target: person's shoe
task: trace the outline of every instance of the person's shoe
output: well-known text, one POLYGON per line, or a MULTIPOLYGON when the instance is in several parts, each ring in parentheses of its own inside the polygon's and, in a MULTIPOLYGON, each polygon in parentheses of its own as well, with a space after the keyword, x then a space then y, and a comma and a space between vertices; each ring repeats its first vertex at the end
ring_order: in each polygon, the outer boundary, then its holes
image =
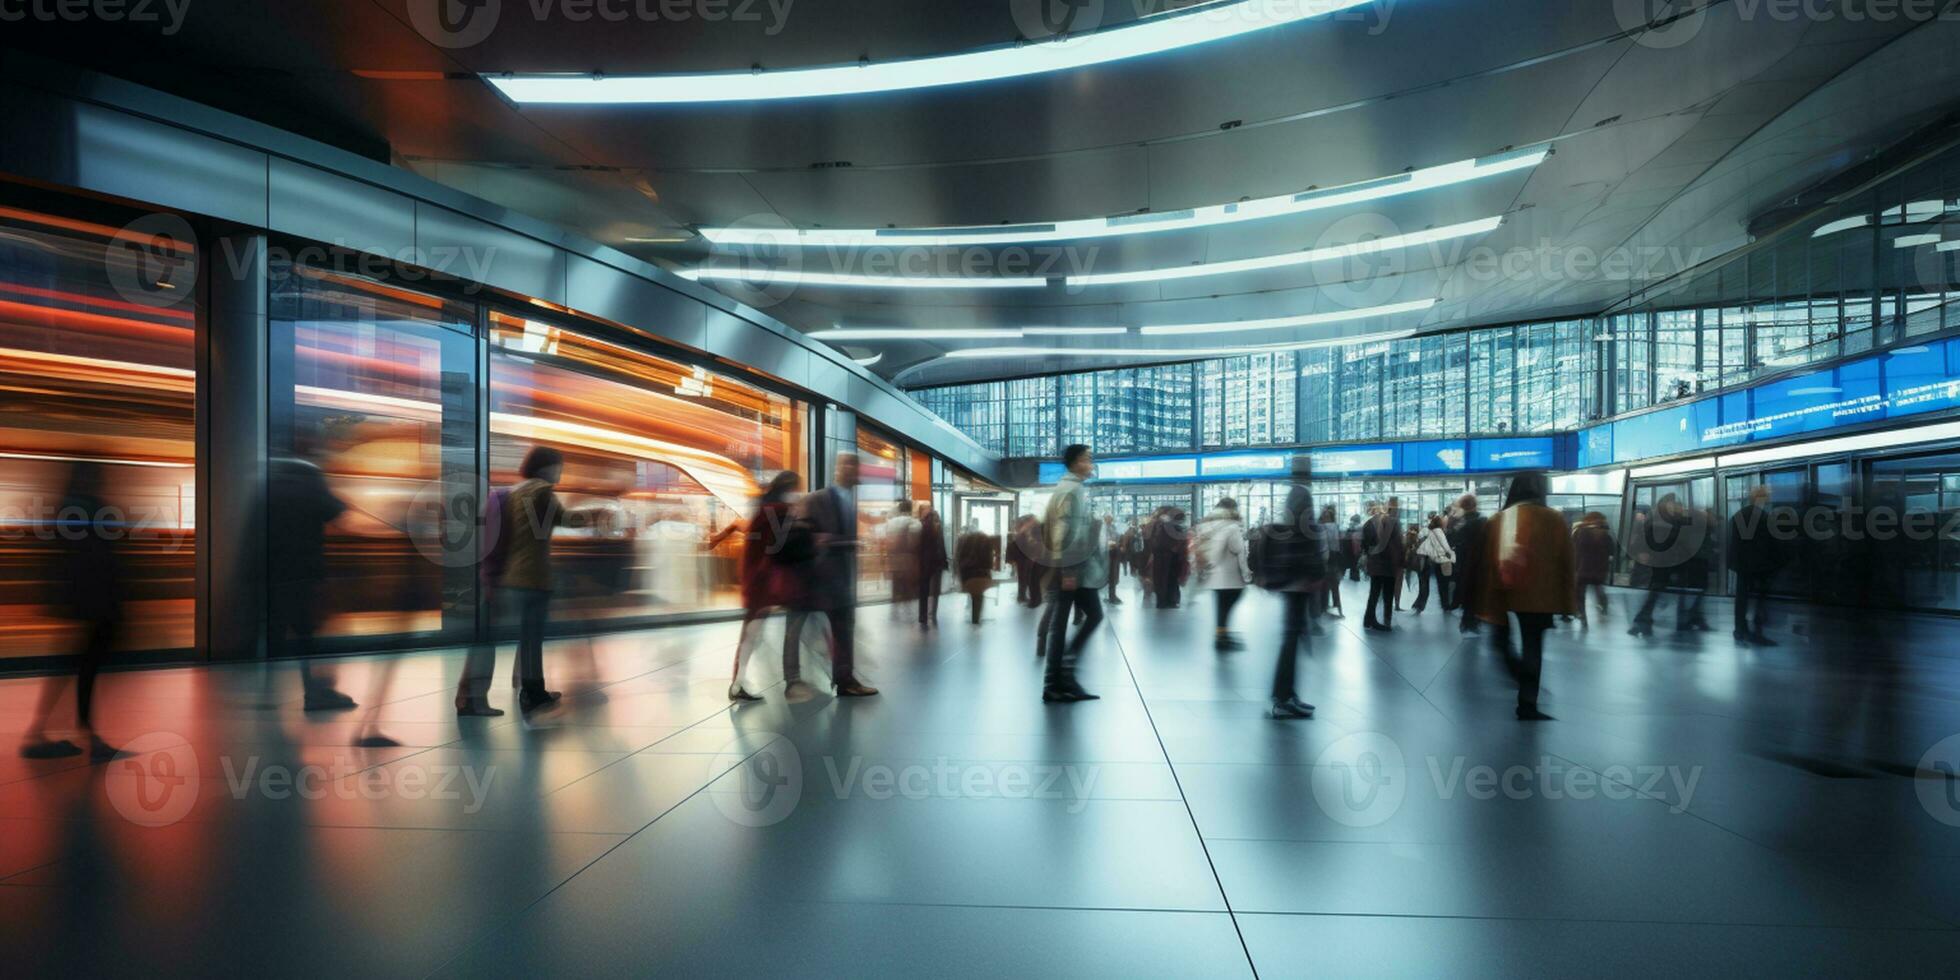
POLYGON ((1756 645, 1768 647, 1776 647, 1781 645, 1778 642, 1772 639, 1760 630, 1758 630, 1750 634, 1751 641, 1756 645))
POLYGON ((332 690, 309 691, 304 697, 303 711, 326 711, 349 710, 358 706, 356 702, 346 694, 332 690))
POLYGON ((763 701, 762 697, 751 693, 739 686, 732 686, 728 693, 728 699, 734 703, 753 703, 763 701))
POLYGON ((1556 719, 1534 707, 1530 708, 1518 707, 1515 712, 1517 720, 1524 721, 1550 721, 1556 719))
POLYGON ((1651 624, 1641 623, 1636 623, 1627 630, 1628 635, 1636 637, 1650 637, 1654 634, 1651 624))
POLYGON ((1043 689, 1042 698, 1043 703, 1071 703, 1076 700, 1070 692, 1064 688, 1054 687, 1048 687, 1043 689))
POLYGON ((362 736, 356 739, 353 744, 356 747, 378 748, 383 747, 397 747, 402 743, 383 734, 378 732, 362 736))
POLYGON ((492 707, 486 699, 458 699, 455 703, 456 710, 458 717, 501 717, 506 713, 502 710, 492 707))
POLYGON ((879 694, 878 689, 856 682, 837 685, 835 689, 837 696, 842 697, 858 698, 875 696, 879 694))
POLYGON ((1113 606, 1118 605, 1122 605, 1125 603, 1119 598, 1111 596, 1108 601, 1108 604, 1113 606))
POLYGON ((1734 640, 1738 645, 1747 646, 1755 645, 1755 638, 1748 632, 1741 630, 1733 630, 1732 636, 1734 640))
POLYGON ((1697 631, 1712 631, 1711 625, 1704 619, 1696 619, 1688 624, 1687 629, 1697 631))
POLYGON ((788 683, 785 689, 785 698, 787 702, 792 704, 805 703, 814 699, 817 695, 816 689, 808 683, 800 680, 793 680, 788 683))
POLYGON ((1313 715, 1312 706, 1303 704, 1295 698, 1283 700, 1277 700, 1272 703, 1268 712, 1269 717, 1278 720, 1310 719, 1313 715))
POLYGON ((98 736, 91 735, 90 741, 89 754, 92 763, 100 764, 112 761, 128 754, 121 749, 106 742, 98 736))
POLYGON ((521 713, 528 714, 552 704, 554 700, 549 696, 550 692, 535 689, 521 688, 518 698, 518 707, 521 713))
POLYGON ((82 753, 82 748, 67 740, 50 740, 44 738, 22 744, 20 754, 23 758, 34 759, 50 759, 72 757, 82 753))
POLYGON ((1394 632, 1393 628, 1386 625, 1376 624, 1365 626, 1366 630, 1379 633, 1390 633, 1394 632))

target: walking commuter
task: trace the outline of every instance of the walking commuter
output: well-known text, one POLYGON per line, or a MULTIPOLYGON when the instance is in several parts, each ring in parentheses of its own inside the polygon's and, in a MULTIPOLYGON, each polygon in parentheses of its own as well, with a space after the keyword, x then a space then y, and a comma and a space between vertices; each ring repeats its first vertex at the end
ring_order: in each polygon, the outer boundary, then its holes
POLYGON ((1459 516, 1456 571, 1457 575, 1454 591, 1454 597, 1460 612, 1459 623, 1460 632, 1466 635, 1476 633, 1479 629, 1476 615, 1481 585, 1482 558, 1488 520, 1479 512, 1479 500, 1473 494, 1466 494, 1456 503, 1459 516))
POLYGON ((1127 560, 1125 549, 1125 536, 1119 536, 1116 532, 1114 515, 1104 515, 1103 520, 1103 529, 1107 552, 1108 583, 1107 588, 1107 603, 1112 606, 1123 604, 1117 590, 1121 577, 1121 571, 1127 560))
POLYGON ((1229 629, 1231 613, 1252 578, 1244 526, 1240 519, 1236 501, 1228 497, 1219 501, 1215 509, 1197 528, 1195 542, 1202 586, 1214 592, 1216 613, 1214 649, 1220 651, 1243 650, 1243 644, 1229 629))
POLYGON ((1040 565, 1036 557, 1041 539, 1041 529, 1038 519, 1031 515, 1024 515, 1017 523, 1006 544, 1006 561, 1014 571, 1017 587, 1016 602, 1031 607, 1038 607, 1041 601, 1039 582, 1040 565))
POLYGON ((1451 606, 1450 584, 1457 557, 1445 534, 1443 517, 1439 514, 1430 516, 1428 525, 1419 535, 1415 553, 1420 560, 1418 571, 1420 590, 1411 611, 1418 614, 1426 608, 1431 594, 1431 584, 1433 580, 1439 604, 1446 612, 1451 606))
MULTIPOLYGON (((1651 636, 1654 612, 1662 594, 1671 586, 1683 585, 1693 587, 1693 578, 1706 533, 1706 527, 1696 527, 1694 513, 1684 506, 1674 494, 1667 494, 1656 502, 1642 527, 1636 532, 1637 560, 1648 570, 1647 594, 1627 633, 1636 636, 1651 636)), ((1689 592, 1683 591, 1677 600, 1675 631, 1682 632, 1695 628, 1696 615, 1689 592)))
POLYGON ((348 510, 346 504, 332 492, 317 458, 324 452, 323 435, 310 427, 301 427, 293 434, 294 454, 272 460, 268 470, 268 647, 294 660, 302 682, 305 711, 346 710, 356 707, 356 701, 335 688, 333 671, 313 664, 314 640, 324 612, 322 607, 327 568, 325 549, 327 527, 348 510))
POLYGON ((1765 600, 1769 579, 1780 562, 1780 548, 1767 525, 1771 515, 1767 505, 1771 494, 1767 485, 1759 485, 1751 489, 1748 502, 1730 521, 1728 540, 1730 566, 1735 575, 1733 636, 1737 642, 1746 645, 1777 646, 1765 633, 1765 600), (1754 621, 1749 616, 1753 607, 1754 621))
POLYGON ((1400 612, 1403 608, 1402 602, 1404 591, 1408 585, 1421 580, 1426 561, 1417 551, 1420 540, 1420 532, 1426 525, 1418 518, 1405 525, 1403 532, 1403 561, 1396 579, 1395 609, 1400 612))
MULTIPOLYGON (((122 755, 118 749, 103 740, 93 727, 93 694, 97 674, 123 629, 124 604, 128 589, 128 573, 117 541, 126 533, 122 522, 102 497, 104 487, 101 464, 87 461, 73 463, 52 532, 60 547, 51 574, 41 577, 58 587, 57 611, 81 631, 72 664, 75 673, 74 694, 76 723, 92 762, 107 762, 122 755)), ((34 760, 80 755, 85 749, 68 740, 50 740, 47 735, 48 721, 65 685, 63 675, 52 674, 43 680, 40 695, 20 748, 20 755, 34 760)))
POLYGON ((1522 473, 1514 479, 1506 499, 1507 507, 1488 523, 1481 559, 1479 615, 1493 626, 1493 649, 1519 685, 1516 718, 1528 721, 1553 720, 1537 707, 1543 658, 1543 639, 1555 615, 1568 613, 1574 605, 1572 537, 1561 514, 1545 505, 1550 485, 1543 473, 1522 473), (1515 617, 1522 650, 1512 649, 1510 618, 1515 617))
POLYGON ((920 530, 920 522, 912 516, 913 504, 909 499, 900 499, 895 504, 891 515, 879 530, 886 573, 891 589, 890 617, 895 620, 902 618, 904 607, 915 599, 918 586, 920 530))
MULTIPOLYGON (((1317 530, 1321 539, 1323 558, 1326 570, 1318 600, 1322 612, 1345 619, 1342 601, 1341 582, 1349 564, 1343 547, 1336 509, 1330 505, 1321 510, 1317 530)), ((1311 628, 1315 635, 1321 635, 1325 632, 1316 621, 1311 628)))
POLYGON ((1067 471, 1050 499, 1043 522, 1046 572, 1044 588, 1047 597, 1049 630, 1043 702, 1064 703, 1099 699, 1082 688, 1075 676, 1076 663, 1085 644, 1103 619, 1099 596, 1106 581, 1105 554, 1084 482, 1094 471, 1093 455, 1087 445, 1075 444, 1066 448, 1062 461, 1067 471), (1085 615, 1072 642, 1065 642, 1072 612, 1079 607, 1085 615))
POLYGON ((1596 601, 1599 617, 1604 621, 1609 614, 1610 606, 1605 584, 1609 573, 1614 542, 1602 512, 1588 512, 1573 531, 1575 577, 1575 612, 1583 626, 1590 626, 1586 608, 1587 591, 1591 592, 1596 601))
MULTIPOLYGON (((832 485, 806 496, 801 503, 801 514, 814 537, 814 558, 802 566, 805 575, 799 591, 801 599, 792 609, 788 624, 790 635, 800 637, 804 625, 812 614, 821 614, 828 620, 832 684, 839 697, 866 697, 878 695, 878 689, 862 684, 855 674, 854 639, 857 594, 859 546, 856 489, 859 483, 859 460, 856 453, 846 451, 836 454, 832 485)), ((816 692, 798 676, 787 677, 786 699, 794 704, 810 700, 816 692)))
POLYGON ((1371 631, 1391 632, 1397 579, 1405 562, 1403 534, 1399 517, 1399 498, 1391 497, 1381 511, 1364 525, 1362 538, 1363 556, 1370 583, 1364 628, 1371 631))
POLYGON ((993 585, 993 539, 981 531, 977 522, 970 522, 966 531, 962 533, 955 545, 953 561, 956 576, 962 590, 969 596, 971 623, 977 626, 981 621, 982 601, 986 593, 993 585))
MULTIPOLYGON (((1349 523, 1343 534, 1343 547, 1347 577, 1350 581, 1359 582, 1364 566, 1362 540, 1364 536, 1364 519, 1362 514, 1350 515, 1349 523)), ((1367 517, 1372 518, 1374 514, 1372 509, 1367 517)))
POLYGON ((1185 532, 1181 524, 1183 512, 1175 508, 1163 508, 1153 521, 1149 530, 1148 546, 1156 609, 1176 608, 1181 605, 1181 587, 1188 572, 1189 555, 1185 532))
MULTIPOLYGON (((746 689, 741 679, 754 646, 761 636, 763 620, 774 610, 792 608, 801 602, 802 577, 797 567, 814 557, 814 546, 808 528, 794 525, 794 496, 802 490, 801 476, 787 469, 773 477, 748 525, 741 560, 741 595, 744 613, 728 695, 730 702, 747 703, 764 700, 746 689)), ((800 650, 800 630, 784 630, 783 668, 786 679, 797 675, 800 650)))
POLYGON ((1299 646, 1304 639, 1311 655, 1312 635, 1306 635, 1315 591, 1330 577, 1325 557, 1324 538, 1314 521, 1306 457, 1298 456, 1293 462, 1293 481, 1280 520, 1261 530, 1259 579, 1261 586, 1279 594, 1283 604, 1282 636, 1277 658, 1269 714, 1274 719, 1305 719, 1313 716, 1314 706, 1300 700, 1295 687, 1299 646))
POLYGON ((937 615, 943 577, 949 565, 944 527, 940 517, 930 504, 921 504, 916 551, 917 560, 918 616, 919 626, 923 629, 937 629, 937 615))

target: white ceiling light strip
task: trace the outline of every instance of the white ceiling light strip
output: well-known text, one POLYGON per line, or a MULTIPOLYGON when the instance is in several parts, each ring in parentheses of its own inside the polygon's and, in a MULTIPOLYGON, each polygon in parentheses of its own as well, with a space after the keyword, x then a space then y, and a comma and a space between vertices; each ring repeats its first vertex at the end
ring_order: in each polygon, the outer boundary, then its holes
POLYGON ((1293 343, 1207 348, 1076 348, 1018 347, 974 348, 948 351, 941 357, 965 359, 988 358, 1037 358, 1084 357, 1110 358, 1117 357, 1142 357, 1147 358, 1233 356, 1255 353, 1298 350, 1381 342, 1406 338, 1414 335, 1416 331, 1404 329, 1293 343))
POLYGON ((1296 252, 1238 260, 1118 273, 1070 276, 1065 281, 1071 288, 1160 282, 1284 268, 1373 254, 1485 234, 1501 225, 1502 217, 1498 216, 1413 233, 1296 252))
POLYGON ((681 277, 696 281, 734 281, 768 285, 825 286, 860 288, 966 289, 1040 288, 1047 286, 1047 279, 1030 277, 891 276, 821 273, 795 271, 705 267, 681 271, 681 277))
POLYGON ((883 62, 862 62, 785 70, 614 76, 590 74, 485 74, 484 79, 518 104, 647 105, 767 101, 856 95, 963 85, 1084 68, 1213 43, 1370 4, 1374 0, 1243 0, 1235 3, 1205 5, 1189 12, 1146 19, 1106 30, 979 49, 958 54, 883 62))
POLYGON ((1335 188, 1192 209, 1127 216, 999 226, 982 226, 912 229, 803 229, 747 227, 699 229, 701 235, 717 246, 762 245, 779 247, 876 246, 947 247, 1064 241, 1127 236, 1196 229, 1323 210, 1422 192, 1537 167, 1552 151, 1542 148, 1471 160, 1466 160, 1335 188))
POLYGON ((1024 336, 1023 330, 1015 328, 840 328, 810 334, 813 338, 829 342, 846 342, 892 340, 920 340, 1018 339, 1024 336))
POLYGON ((1175 325, 1145 326, 1140 332, 1146 335, 1182 335, 1238 332, 1311 326, 1427 310, 1436 304, 1436 298, 1374 307, 1255 320, 1175 325))

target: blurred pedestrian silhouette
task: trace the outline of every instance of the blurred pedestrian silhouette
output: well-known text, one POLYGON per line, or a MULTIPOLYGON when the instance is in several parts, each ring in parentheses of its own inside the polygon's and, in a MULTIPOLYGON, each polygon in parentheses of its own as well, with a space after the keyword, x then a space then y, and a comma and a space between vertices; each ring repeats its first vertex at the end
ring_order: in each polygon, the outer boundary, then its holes
MULTIPOLYGON (((99 463, 75 462, 48 531, 55 539, 54 566, 43 580, 55 583, 57 613, 76 627, 77 639, 72 657, 76 725, 92 761, 101 763, 116 758, 120 752, 97 735, 93 722, 93 695, 97 674, 121 633, 129 582, 120 545, 129 526, 105 500, 105 476, 99 463)), ((65 686, 65 676, 51 673, 42 683, 40 695, 20 749, 23 757, 40 759, 80 755, 85 749, 66 739, 49 739, 47 732, 51 716, 65 686)))
POLYGON ((949 565, 944 525, 937 511, 928 503, 922 503, 919 508, 916 554, 916 575, 919 625, 923 629, 936 628, 938 607, 944 577, 949 565))
POLYGON ((1769 525, 1772 514, 1769 508, 1770 490, 1767 485, 1757 485, 1750 490, 1748 503, 1731 518, 1728 535, 1729 563, 1735 577, 1733 637, 1739 644, 1773 646, 1778 645, 1765 634, 1765 604, 1770 579, 1781 562, 1781 549, 1769 525))
POLYGON ((1399 578, 1406 560, 1404 532, 1401 525, 1399 498, 1391 497, 1376 515, 1363 526, 1362 547, 1370 585, 1363 628, 1372 631, 1385 632, 1393 629, 1393 618, 1399 578))
POLYGON ((1031 515, 1024 515, 1018 520, 1006 544, 1006 562, 1013 570, 1017 587, 1016 601, 1030 607, 1040 606, 1040 565, 1037 556, 1040 548, 1041 528, 1038 519, 1031 515))
MULTIPOLYGON (((1318 516, 1317 532, 1320 539, 1325 573, 1320 587, 1317 591, 1316 601, 1322 613, 1345 619, 1341 590, 1341 580, 1348 568, 1341 530, 1337 524, 1338 518, 1336 509, 1330 505, 1322 508, 1318 516)), ((1314 635, 1322 635, 1325 631, 1316 620, 1311 628, 1314 635)))
MULTIPOLYGON (((744 687, 743 674, 754 645, 760 641, 764 619, 772 610, 794 608, 801 603, 804 577, 799 567, 815 559, 814 539, 808 526, 794 523, 794 497, 803 487, 800 475, 787 469, 774 477, 759 501, 744 538, 741 571, 741 590, 744 613, 728 695, 731 702, 744 703, 764 700, 744 687)), ((786 679, 797 677, 800 653, 799 630, 785 630, 782 668, 786 679)))
POLYGON ((1614 543, 1603 514, 1595 511, 1585 514, 1573 531, 1575 612, 1582 625, 1589 626, 1586 604, 1588 590, 1596 601, 1599 617, 1604 621, 1609 614, 1610 604, 1605 585, 1609 573, 1614 543))
POLYGON ((1538 708, 1544 637, 1556 615, 1569 613, 1574 605, 1572 537, 1562 515, 1546 505, 1550 484, 1543 473, 1520 473, 1511 484, 1504 510, 1489 521, 1482 556, 1480 616, 1495 627, 1492 638, 1493 649, 1519 686, 1516 718, 1529 721, 1552 720, 1538 708), (1515 615, 1522 650, 1514 650, 1511 641, 1511 619, 1515 615))
POLYGON ((1278 652, 1269 715, 1276 719, 1311 719, 1315 707, 1299 699, 1296 688, 1298 648, 1304 638, 1310 655, 1313 641, 1307 632, 1316 593, 1330 577, 1325 550, 1325 538, 1315 523, 1306 456, 1296 456, 1293 465, 1294 480, 1278 520, 1260 529, 1255 549, 1259 559, 1253 571, 1260 586, 1280 595, 1283 606, 1282 637, 1278 652))
POLYGON ((325 448, 323 433, 311 426, 299 425, 293 436, 293 455, 273 459, 269 465, 268 496, 268 647, 294 660, 301 679, 305 711, 346 710, 356 707, 354 700, 335 688, 333 671, 314 663, 315 637, 324 615, 324 588, 327 576, 325 545, 326 528, 348 510, 346 504, 331 491, 319 460, 325 448))
POLYGON ((894 505, 892 514, 879 529, 880 544, 891 591, 890 613, 894 622, 903 618, 907 608, 917 597, 919 568, 920 522, 913 515, 913 503, 908 499, 900 499, 894 505))
POLYGON ((1630 635, 1651 637, 1654 612, 1662 594, 1671 587, 1681 587, 1677 603, 1675 627, 1677 633, 1707 626, 1699 618, 1699 596, 1706 586, 1707 566, 1703 557, 1706 533, 1706 524, 1698 526, 1698 515, 1683 505, 1677 496, 1669 493, 1658 500, 1635 537, 1639 547, 1635 558, 1646 569, 1648 593, 1628 631, 1630 635), (1698 574, 1703 582, 1694 582, 1698 574))
POLYGON ((1244 645, 1230 630, 1230 616, 1252 578, 1245 532, 1235 499, 1227 497, 1220 500, 1213 511, 1197 528, 1194 551, 1198 560, 1200 584, 1213 592, 1215 609, 1214 649, 1220 651, 1242 650, 1244 645))
POLYGON ((1420 584, 1419 593, 1410 611, 1419 614, 1425 610, 1431 595, 1433 582, 1438 604, 1447 612, 1453 605, 1450 589, 1457 556, 1446 535, 1444 518, 1438 514, 1430 517, 1427 526, 1419 533, 1414 551, 1416 571, 1420 584))
POLYGON ((1149 555, 1152 590, 1155 597, 1155 607, 1159 609, 1176 608, 1181 605, 1181 588, 1189 572, 1189 553, 1188 536, 1183 524, 1184 512, 1174 507, 1164 507, 1157 512, 1148 528, 1146 545, 1149 555))
MULTIPOLYGON (((814 540, 814 558, 800 567, 803 576, 787 627, 791 636, 800 637, 805 624, 813 613, 823 613, 829 624, 831 675, 835 693, 842 697, 876 696, 878 689, 862 684, 856 676, 854 642, 858 573, 858 546, 857 489, 859 482, 859 459, 855 453, 843 452, 836 455, 832 485, 806 496, 801 503, 801 518, 807 521, 814 540)), ((786 697, 792 702, 810 701, 815 691, 799 676, 787 678, 786 697)))
POLYGON ((1103 534, 1107 552, 1106 556, 1108 576, 1106 601, 1110 605, 1121 605, 1122 601, 1117 592, 1123 567, 1128 561, 1126 547, 1128 535, 1117 532, 1114 515, 1106 514, 1103 518, 1103 534))
POLYGON ((1459 631, 1467 635, 1478 631, 1477 609, 1482 585, 1483 556, 1488 520, 1480 511, 1478 498, 1472 494, 1466 494, 1457 501, 1457 538, 1455 543, 1457 580, 1453 594, 1460 612, 1459 631))
POLYGON ((982 602, 986 593, 993 585, 994 541, 982 532, 977 522, 969 522, 967 529, 961 535, 955 545, 954 566, 961 588, 969 597, 971 622, 977 626, 981 621, 982 602))

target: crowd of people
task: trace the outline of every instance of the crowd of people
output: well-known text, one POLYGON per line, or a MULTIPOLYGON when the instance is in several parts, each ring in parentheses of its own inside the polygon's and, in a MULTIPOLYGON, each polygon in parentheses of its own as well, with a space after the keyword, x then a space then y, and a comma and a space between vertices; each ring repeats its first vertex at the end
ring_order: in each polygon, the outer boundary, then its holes
MULTIPOLYGON (((1492 646, 1518 685, 1517 718, 1547 720, 1537 705, 1545 635, 1559 617, 1587 626, 1611 614, 1606 589, 1617 546, 1603 514, 1586 512, 1573 527, 1549 502, 1549 479, 1537 472, 1515 476, 1498 512, 1487 516, 1472 493, 1442 511, 1406 516, 1397 497, 1369 503, 1343 525, 1334 507, 1315 508, 1305 456, 1299 457, 1280 512, 1251 527, 1234 499, 1223 498, 1193 527, 1182 508, 1163 507, 1120 524, 1093 500, 1094 454, 1075 444, 1063 453, 1064 475, 1041 513, 1024 515, 1000 538, 971 523, 952 542, 929 502, 898 501, 876 536, 896 618, 912 617, 921 631, 938 628, 938 602, 949 571, 977 626, 997 568, 1010 569, 1016 602, 1042 609, 1033 648, 1045 660, 1042 699, 1054 704, 1097 700, 1077 679, 1075 667, 1127 574, 1156 609, 1177 609, 1187 583, 1212 593, 1213 647, 1224 654, 1245 649, 1232 620, 1248 587, 1275 593, 1283 609, 1269 714, 1280 719, 1311 718, 1314 710, 1296 691, 1297 658, 1343 609, 1342 578, 1368 581, 1361 626, 1369 632, 1393 633, 1396 612, 1421 615, 1434 605, 1467 635, 1489 629, 1492 646)), ((782 675, 790 703, 810 701, 818 692, 803 676, 805 640, 819 635, 835 695, 856 699, 880 693, 857 676, 854 645, 860 557, 857 456, 841 453, 826 487, 806 495, 801 475, 785 470, 770 481, 740 528, 742 624, 727 695, 737 705, 763 700, 744 679, 771 614, 783 613, 782 675)), ((1625 550, 1646 593, 1627 632, 1650 636, 1662 592, 1677 591, 1676 630, 1707 630, 1702 603, 1720 546, 1736 579, 1733 637, 1744 645, 1771 645, 1762 612, 1769 579, 1784 561, 1765 487, 1757 487, 1720 536, 1712 513, 1691 510, 1670 494, 1636 516, 1625 550)), ((551 545, 556 528, 582 525, 591 515, 566 508, 554 492, 566 465, 558 450, 538 445, 524 458, 516 484, 494 490, 484 509, 482 585, 496 621, 516 628, 517 650, 511 677, 517 709, 528 715, 560 700, 545 682, 544 641, 556 578, 551 545)), ((268 491, 283 501, 269 530, 271 591, 266 630, 270 649, 295 661, 306 712, 355 709, 312 653, 323 577, 323 532, 346 508, 303 452, 273 462, 268 491)), ((117 755, 90 727, 93 680, 119 630, 123 571, 98 504, 98 471, 84 463, 73 472, 62 510, 84 516, 66 540, 64 613, 81 626, 74 678, 76 717, 85 746, 46 735, 65 679, 49 678, 21 750, 32 758, 88 753, 100 761, 117 755)), ((471 649, 454 700, 458 716, 501 716, 489 698, 496 648, 486 641, 471 649)), ((389 745, 369 712, 358 743, 389 745)))

